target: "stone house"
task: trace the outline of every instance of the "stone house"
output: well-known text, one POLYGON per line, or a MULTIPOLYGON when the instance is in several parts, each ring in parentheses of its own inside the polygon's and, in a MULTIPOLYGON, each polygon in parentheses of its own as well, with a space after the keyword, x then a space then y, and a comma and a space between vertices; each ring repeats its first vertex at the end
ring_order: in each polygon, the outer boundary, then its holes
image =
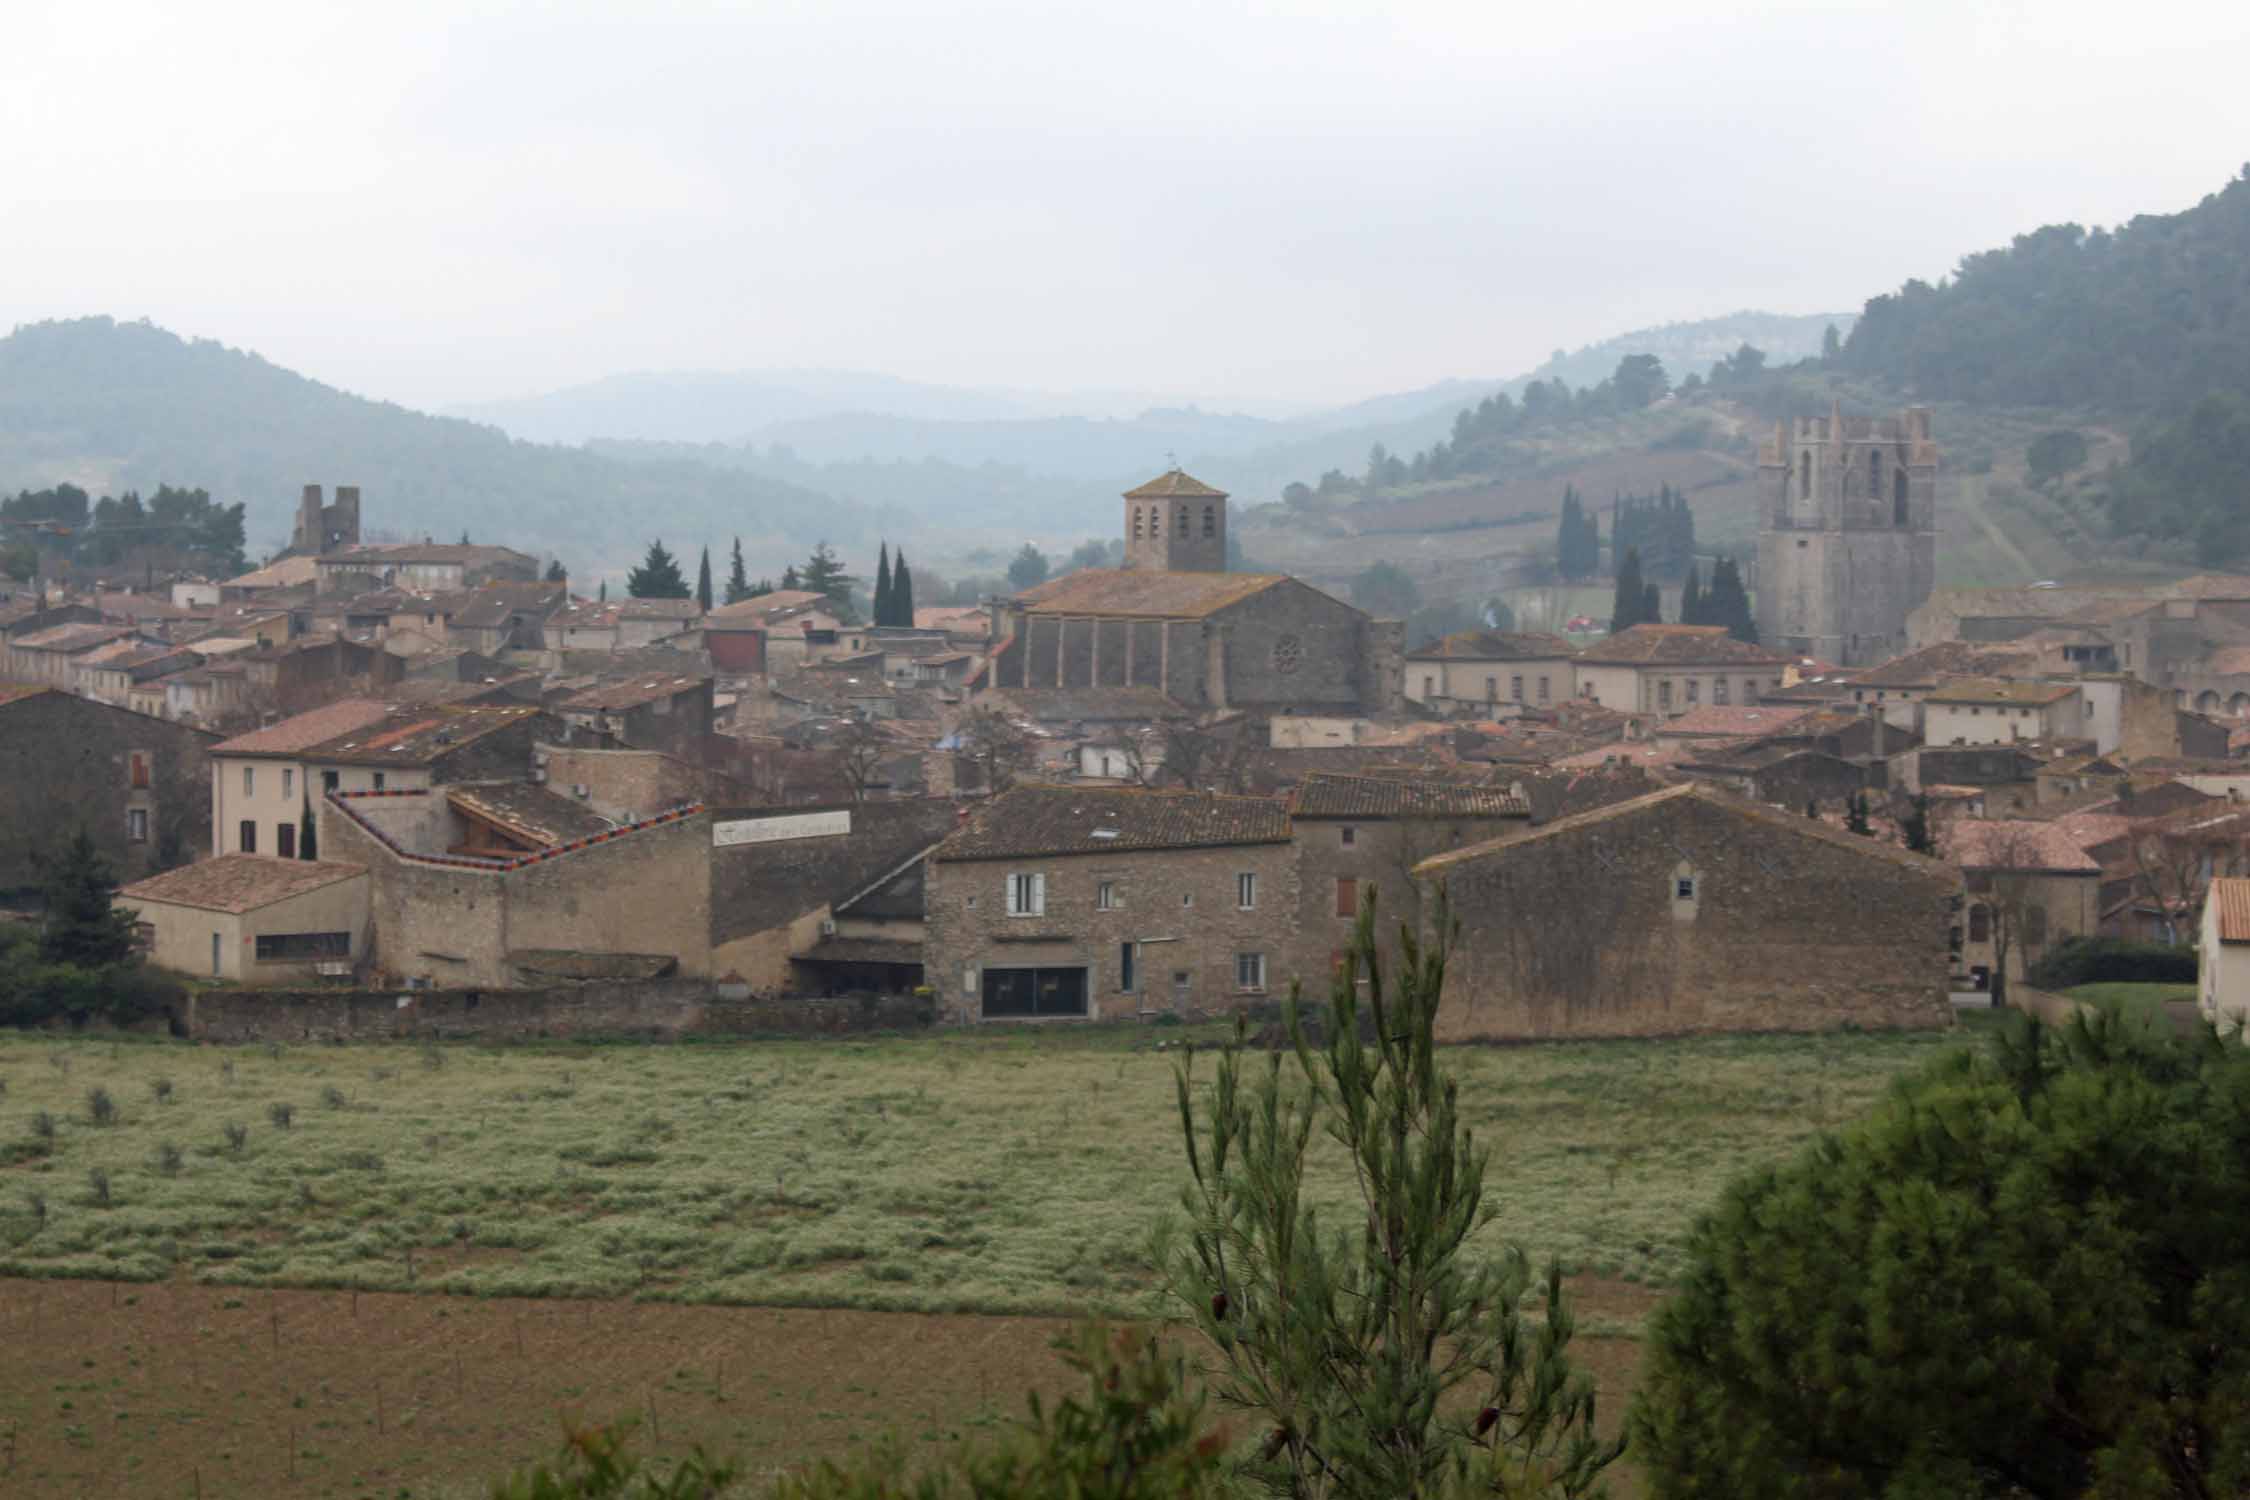
POLYGON ((936 847, 928 862, 925 969, 942 1013, 968 1020, 1096 1019, 1228 1009, 1287 992, 1291 918, 1298 905, 1288 807, 1278 799, 1037 784, 1012 787, 936 847))
POLYGON ((2007 978, 2012 985, 2053 945, 2070 938, 2096 935, 2100 926, 2104 868, 2065 824, 2024 819, 1958 819, 1945 825, 1938 841, 1942 852, 1961 869, 1966 895, 1960 926, 1956 969, 1976 991, 1989 988, 2005 945, 2007 978))
POLYGON ((1898 656, 1891 660, 1850 675, 1848 682, 1851 704, 1883 716, 1896 727, 1923 732, 1923 702, 1945 682, 1964 677, 2001 678, 2029 675, 2036 666, 2036 652, 2014 645, 1945 640, 1898 656))
POLYGON ((1724 626, 1636 625, 1581 652, 1574 663, 1579 695, 1623 714, 1671 716, 1705 705, 1736 706, 1758 703, 1765 692, 1778 690, 1790 659, 1731 637, 1724 626))
POLYGON ((2223 1031, 2250 1038, 2250 965, 2250 878, 2231 877, 2214 880, 2200 926, 2199 1005, 2203 1018, 2223 1031))
POLYGON ((701 743, 714 727, 714 686, 712 677, 671 673, 648 673, 596 683, 556 702, 553 711, 574 727, 613 737, 630 748, 660 750, 692 760, 700 751, 701 743))
POLYGON ((1947 922, 1958 876, 1940 861, 1745 801, 1710 785, 1687 783, 1437 857, 1416 867, 1431 911, 1441 886, 1459 929, 1441 1002, 1440 1037, 1474 1040, 1949 1026, 1947 922))
POLYGON ((71 689, 73 665, 99 650, 122 643, 138 647, 161 643, 131 626, 89 623, 68 623, 10 637, 6 647, 6 675, 11 681, 71 689))
POLYGON ((1381 934, 1394 934, 1400 922, 1419 926, 1422 893, 1413 872, 1426 859, 1528 827, 1532 809, 1524 796, 1510 789, 1391 777, 1320 773, 1305 776, 1291 799, 1298 900, 1292 974, 1305 977, 1309 993, 1321 994, 1323 980, 1341 960, 1363 901, 1376 897, 1381 934))
POLYGON ((148 688, 161 713, 162 688, 149 686, 170 675, 201 665, 204 658, 190 648, 128 640, 88 653, 73 665, 70 691, 112 706, 132 708, 135 688, 148 688))
POLYGON ((494 581, 535 582, 539 579, 538 559, 505 547, 470 544, 421 544, 388 546, 361 544, 318 556, 316 592, 354 594, 373 588, 394 587, 418 594, 454 594, 494 581))
POLYGON ((308 816, 315 818, 319 853, 329 855, 323 791, 430 789, 450 782, 529 775, 535 742, 567 737, 568 725, 528 706, 467 706, 403 703, 357 698, 343 700, 224 741, 212 748, 212 846, 216 853, 269 853, 288 858, 301 854, 301 831, 308 816))
POLYGON ((121 879, 131 880, 190 861, 209 849, 212 734, 44 687, 0 683, 0 836, 0 891, 28 891, 42 879, 35 857, 54 849, 83 826, 121 879))
POLYGON ((1969 745, 2076 739, 2086 735, 2086 706, 2076 683, 1978 678, 1963 678, 1946 681, 1923 700, 1924 740, 1931 745, 1969 745))
POLYGON ((457 599, 445 624, 446 641, 494 659, 509 650, 543 650, 545 622, 568 603, 567 588, 562 582, 491 582, 457 599))
POLYGON ((1440 708, 1453 704, 1545 706, 1575 698, 1577 691, 1573 662, 1579 650, 1561 635, 1475 630, 1433 640, 1407 653, 1403 694, 1410 701, 1440 708))
POLYGON ((175 869, 129 884, 119 891, 116 905, 135 914, 151 963, 174 972, 241 985, 303 985, 351 973, 366 952, 370 886, 364 865, 232 854, 175 869))

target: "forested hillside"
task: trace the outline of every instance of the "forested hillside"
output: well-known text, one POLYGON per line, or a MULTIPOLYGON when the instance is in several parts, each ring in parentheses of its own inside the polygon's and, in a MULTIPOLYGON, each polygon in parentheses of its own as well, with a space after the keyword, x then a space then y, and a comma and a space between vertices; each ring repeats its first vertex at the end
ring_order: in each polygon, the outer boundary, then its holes
POLYGON ((679 539, 742 535, 746 544, 794 551, 820 537, 856 542, 872 523, 866 510, 765 477, 688 462, 623 463, 578 450, 516 442, 497 430, 349 395, 213 341, 187 341, 152 325, 91 318, 20 327, 0 343, 0 491, 39 490, 66 481, 97 492, 155 491, 165 483, 205 489, 219 504, 245 503, 248 547, 254 556, 287 542, 296 497, 305 483, 360 485, 370 532, 473 538, 556 552, 583 577, 623 566, 655 535, 679 539))

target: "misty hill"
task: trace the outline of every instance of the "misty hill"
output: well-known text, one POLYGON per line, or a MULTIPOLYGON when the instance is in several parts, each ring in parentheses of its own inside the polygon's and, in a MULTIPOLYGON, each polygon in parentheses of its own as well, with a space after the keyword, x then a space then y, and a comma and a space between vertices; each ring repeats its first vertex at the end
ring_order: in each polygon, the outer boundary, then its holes
POLYGON ((580 444, 596 439, 689 443, 738 442, 758 436, 774 425, 852 412, 934 421, 991 421, 1047 415, 1047 409, 1007 394, 924 384, 873 373, 806 370, 771 372, 649 372, 621 374, 539 395, 456 406, 447 413, 496 426, 527 441, 580 444))
POLYGON ((65 479, 98 493, 175 483, 207 488, 220 502, 244 501, 252 552, 285 544, 297 494, 305 482, 360 484, 370 532, 452 539, 466 529, 475 539, 555 552, 583 577, 625 565, 656 535, 680 548, 741 534, 746 544, 793 553, 822 536, 854 542, 873 520, 857 507, 770 478, 689 462, 624 463, 580 450, 515 441, 496 429, 356 397, 209 340, 188 341, 150 324, 91 318, 21 326, 0 343, 0 489, 38 488, 65 479))

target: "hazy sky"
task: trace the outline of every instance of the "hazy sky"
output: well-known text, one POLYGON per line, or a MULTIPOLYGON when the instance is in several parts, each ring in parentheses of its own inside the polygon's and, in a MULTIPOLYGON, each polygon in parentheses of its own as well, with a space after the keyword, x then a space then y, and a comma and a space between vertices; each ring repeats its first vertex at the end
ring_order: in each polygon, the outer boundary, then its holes
POLYGON ((947 383, 1336 399, 1530 367, 1554 347, 1746 306, 1801 313, 1841 308, 2045 221, 2102 222, 2189 206, 2250 159, 2250 5, 1578 3, 1116 3, 368 4, 11 3, 0 59, 6 221, 0 228, 0 322, 110 312, 225 341, 347 388, 416 405, 519 394, 635 368, 857 367, 947 383))

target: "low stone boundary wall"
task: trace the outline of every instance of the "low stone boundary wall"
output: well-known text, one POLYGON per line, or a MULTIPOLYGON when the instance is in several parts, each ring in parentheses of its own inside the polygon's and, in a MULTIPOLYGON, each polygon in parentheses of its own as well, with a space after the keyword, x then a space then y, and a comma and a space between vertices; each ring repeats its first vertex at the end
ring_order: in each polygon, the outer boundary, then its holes
POLYGON ((709 981, 670 980, 582 984, 523 990, 202 990, 188 996, 173 1029, 193 1040, 226 1043, 479 1039, 507 1041, 594 1039, 669 1041, 711 1037, 822 1036, 925 1029, 934 1019, 931 1001, 910 996, 860 996, 829 999, 723 998, 709 981))

